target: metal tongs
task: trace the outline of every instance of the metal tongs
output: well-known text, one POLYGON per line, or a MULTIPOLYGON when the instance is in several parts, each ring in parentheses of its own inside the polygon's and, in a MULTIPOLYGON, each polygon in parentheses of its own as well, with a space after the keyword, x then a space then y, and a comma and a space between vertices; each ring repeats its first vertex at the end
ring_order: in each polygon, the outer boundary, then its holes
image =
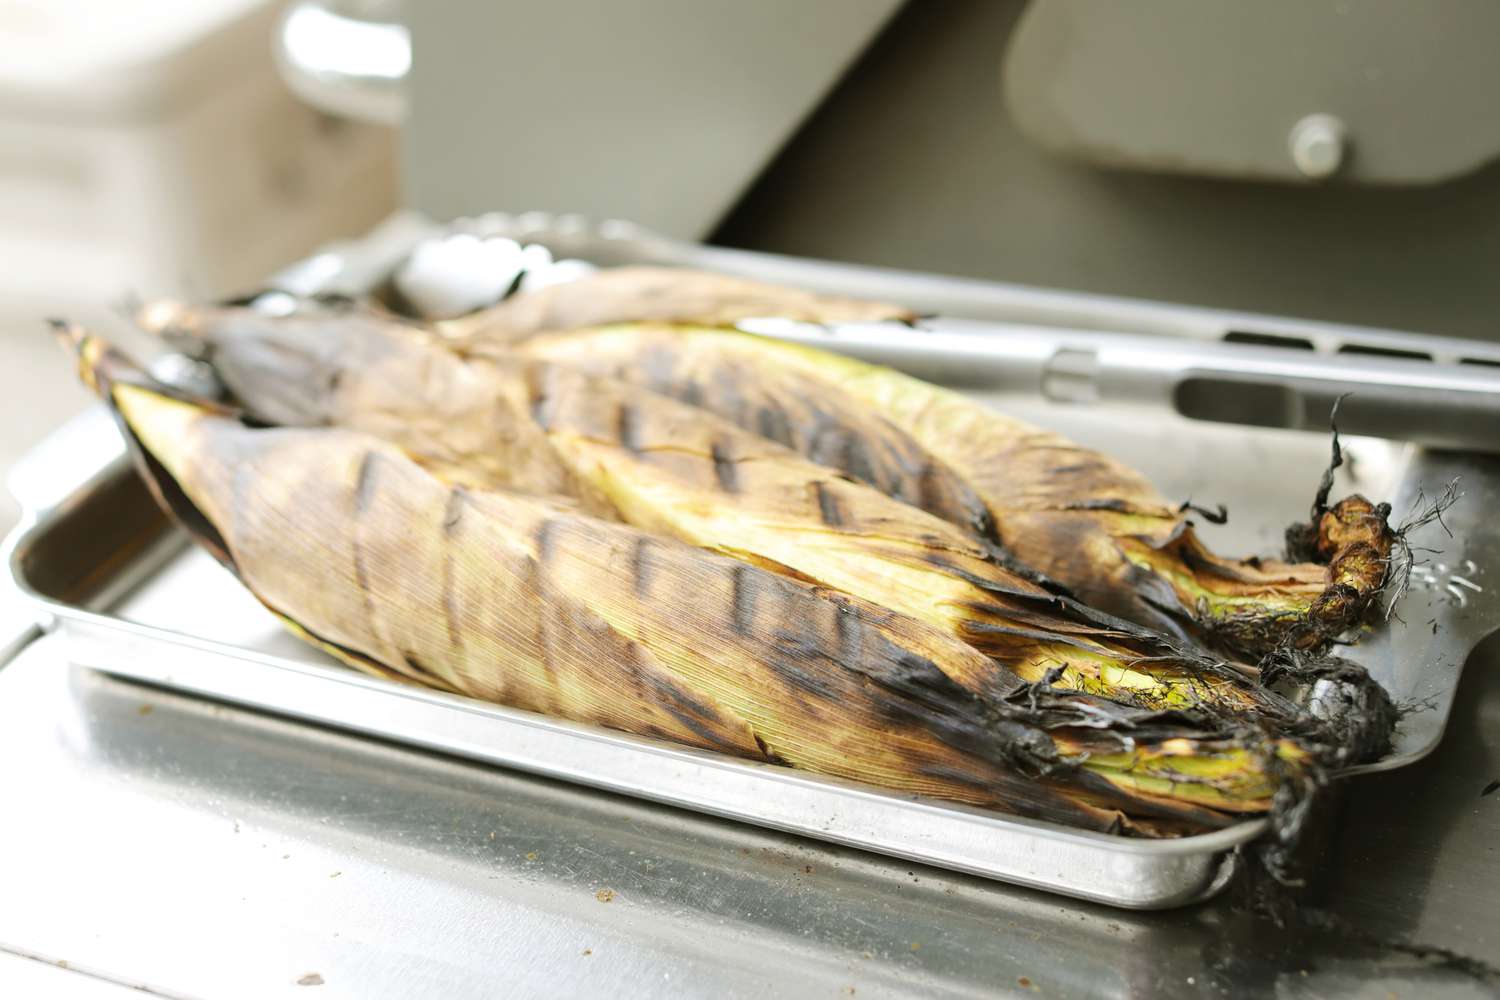
POLYGON ((280 273, 270 285, 294 294, 366 294, 404 266, 422 243, 477 245, 476 235, 541 253, 546 274, 522 276, 497 298, 514 293, 525 280, 566 280, 587 269, 575 256, 599 265, 628 262, 696 267, 820 290, 894 301, 943 313, 911 325, 894 322, 827 326, 776 319, 745 320, 738 325, 749 331, 832 349, 942 383, 999 392, 1033 393, 1058 402, 1127 404, 1174 411, 1190 419, 1325 432, 1334 402, 1342 396, 1338 421, 1343 431, 1471 452, 1500 454, 1500 347, 1479 342, 1158 303, 929 275, 898 274, 856 265, 800 261, 671 240, 623 222, 590 223, 574 216, 496 214, 443 226, 417 215, 399 213, 363 242, 360 253, 324 252, 280 273))
POLYGON ((1342 397, 1338 423, 1344 432, 1405 440, 1431 447, 1500 454, 1500 368, 1350 353, 1331 355, 1279 347, 1103 332, 1037 324, 933 318, 912 325, 890 322, 826 326, 775 319, 748 320, 738 324, 747 331, 834 350, 944 384, 1039 395, 1054 401, 1083 404, 1101 402, 1171 409, 1188 418, 1299 430, 1326 431, 1332 405, 1342 397))

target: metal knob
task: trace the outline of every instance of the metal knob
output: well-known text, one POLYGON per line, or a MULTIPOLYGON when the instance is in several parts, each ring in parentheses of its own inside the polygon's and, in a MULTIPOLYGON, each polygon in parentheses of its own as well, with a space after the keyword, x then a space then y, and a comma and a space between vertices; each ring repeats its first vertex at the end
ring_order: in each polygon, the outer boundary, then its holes
POLYGON ((1347 131, 1342 121, 1333 115, 1317 113, 1304 117, 1293 126, 1289 136, 1289 149, 1295 166, 1306 177, 1313 180, 1324 180, 1338 172, 1346 157, 1347 131))

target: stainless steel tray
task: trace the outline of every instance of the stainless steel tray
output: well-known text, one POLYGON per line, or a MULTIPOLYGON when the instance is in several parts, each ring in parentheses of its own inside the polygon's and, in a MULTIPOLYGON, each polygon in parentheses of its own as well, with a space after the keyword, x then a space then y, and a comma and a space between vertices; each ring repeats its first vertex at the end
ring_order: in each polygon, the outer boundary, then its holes
MULTIPOLYGON (((8 563, 19 591, 70 639, 71 659, 84 666, 337 727, 934 865, 1126 907, 1160 908, 1206 898, 1228 883, 1240 846, 1262 831, 1260 821, 1182 840, 1146 842, 1080 832, 700 753, 359 676, 295 641, 225 572, 165 523, 123 459, 117 435, 97 410, 66 426, 17 468, 11 485, 28 514, 7 543, 8 563)), ((1500 498, 1500 461, 1371 438, 1354 438, 1338 487, 1392 500, 1398 517, 1456 476, 1467 496, 1446 515, 1453 539, 1431 526, 1414 541, 1442 549, 1417 576, 1419 585, 1399 607, 1404 623, 1376 633, 1351 651, 1401 702, 1419 707, 1402 724, 1395 753, 1373 768, 1397 767, 1431 751, 1441 736, 1461 668, 1476 643, 1500 621, 1500 603, 1485 570, 1500 553, 1500 532, 1480 516, 1500 498)), ((1099 397, 1092 405, 1063 404, 1000 379, 992 392, 970 362, 987 346, 982 329, 931 340, 924 364, 944 370, 966 370, 965 389, 1010 412, 1045 423, 1143 468, 1170 495, 1231 504, 1230 525, 1205 528, 1211 543, 1227 551, 1274 550, 1284 524, 1302 515, 1327 457, 1327 435, 1191 421, 1163 407, 1099 397)), ((402 233, 319 258, 285 279, 312 290, 378 279, 394 245, 425 229, 408 225, 402 233)), ((614 263, 631 257, 606 234, 548 230, 534 219, 509 231, 568 253, 614 263)), ((712 260, 695 260, 693 248, 676 243, 683 264, 702 263, 753 275, 762 262, 782 280, 797 280, 794 261, 700 249, 712 260)), ((887 298, 907 299, 904 282, 919 282, 930 306, 943 279, 887 275, 881 289, 887 298)), ((1069 331, 1044 326, 1027 333, 1028 351, 1068 343, 1069 331)), ((865 354, 882 350, 882 332, 852 330, 842 340, 865 354)), ((1180 341, 1172 350, 1191 360, 1194 344, 1180 341)), ((808 272, 854 270, 806 262, 808 272)), ((808 284, 840 288, 822 272, 808 284)), ((848 290, 869 292, 868 283, 850 281, 848 290)))

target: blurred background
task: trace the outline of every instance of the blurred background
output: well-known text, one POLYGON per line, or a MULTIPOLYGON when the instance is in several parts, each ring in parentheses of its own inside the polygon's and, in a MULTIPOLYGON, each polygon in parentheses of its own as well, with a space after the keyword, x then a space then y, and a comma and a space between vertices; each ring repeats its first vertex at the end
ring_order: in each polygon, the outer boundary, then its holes
POLYGON ((51 315, 74 317, 121 334, 128 302, 157 295, 222 296, 250 289, 279 267, 407 209, 443 219, 491 210, 565 212, 627 219, 672 236, 780 252, 1475 338, 1493 339, 1500 257, 1500 119, 1493 107, 1500 66, 1490 57, 1500 6, 1440 0, 1415 8, 1398 0, 1138 0, 962 0, 903 4, 895 0, 641 0, 631 3, 352 2, 0 0, 0 467, 86 402, 41 321, 51 315))
MULTIPOLYGON (((295 97, 276 68, 274 38, 283 6, 261 0, 161 0, 147 4, 119 4, 86 0, 0 0, 0 303, 0 468, 6 468, 37 439, 89 402, 42 320, 58 315, 126 334, 125 314, 131 300, 158 295, 218 296, 253 285, 280 265, 308 253, 332 237, 356 234, 378 222, 398 204, 397 129, 327 113, 295 97)), ((0 503, 0 523, 7 527, 17 514, 8 494, 0 503)))

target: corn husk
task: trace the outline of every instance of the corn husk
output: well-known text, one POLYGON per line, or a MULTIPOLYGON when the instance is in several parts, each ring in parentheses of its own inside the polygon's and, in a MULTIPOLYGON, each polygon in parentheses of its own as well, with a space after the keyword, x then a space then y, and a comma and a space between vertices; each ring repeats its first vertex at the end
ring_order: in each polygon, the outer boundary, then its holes
MULTIPOLYGON (((904 471, 888 457, 918 449, 974 490, 991 516, 996 540, 1021 561, 1066 586, 1085 603, 1147 626, 1202 638, 1257 656, 1282 647, 1317 651, 1363 620, 1386 584, 1395 535, 1385 519, 1389 509, 1355 495, 1330 506, 1320 501, 1311 524, 1297 527, 1299 563, 1267 558, 1232 560, 1213 554, 1198 538, 1182 505, 1168 502, 1139 474, 1109 457, 983 406, 972 399, 881 367, 815 349, 735 332, 694 327, 637 324, 535 337, 517 348, 471 343, 468 349, 481 355, 519 351, 694 402, 751 430, 770 419, 798 451, 890 494, 904 471), (837 449, 821 445, 825 439, 843 442, 837 449)), ((903 498, 971 530, 976 522, 926 502, 908 486, 903 498)))
MULTIPOLYGON (((926 621, 987 654, 981 668, 954 680, 979 693, 991 690, 1000 675, 1108 696, 1142 707, 1244 713, 1299 727, 1305 721, 1296 707, 1254 683, 1255 670, 1215 659, 1061 597, 1013 565, 980 535, 860 483, 838 475, 785 446, 690 405, 560 365, 505 355, 465 362, 421 332, 358 309, 271 318, 244 309, 196 310, 178 307, 195 332, 190 346, 210 362, 239 405, 263 422, 305 426, 326 424, 369 432, 397 444, 429 468, 467 485, 570 497, 588 512, 630 523, 926 621)), ((914 471, 929 497, 937 496, 943 474, 914 471)), ((971 497, 958 482, 948 497, 971 497)))
POLYGON ((899 790, 1092 828, 1161 833, 1213 827, 1304 792, 1316 775, 1320 749, 1241 730, 1206 730, 1175 719, 1031 687, 1016 679, 1008 697, 981 697, 953 682, 980 654, 923 622, 536 496, 480 490, 445 481, 384 440, 347 430, 263 428, 155 385, 100 341, 71 329, 83 376, 117 414, 144 477, 165 509, 299 635, 360 669, 557 717, 899 790))

